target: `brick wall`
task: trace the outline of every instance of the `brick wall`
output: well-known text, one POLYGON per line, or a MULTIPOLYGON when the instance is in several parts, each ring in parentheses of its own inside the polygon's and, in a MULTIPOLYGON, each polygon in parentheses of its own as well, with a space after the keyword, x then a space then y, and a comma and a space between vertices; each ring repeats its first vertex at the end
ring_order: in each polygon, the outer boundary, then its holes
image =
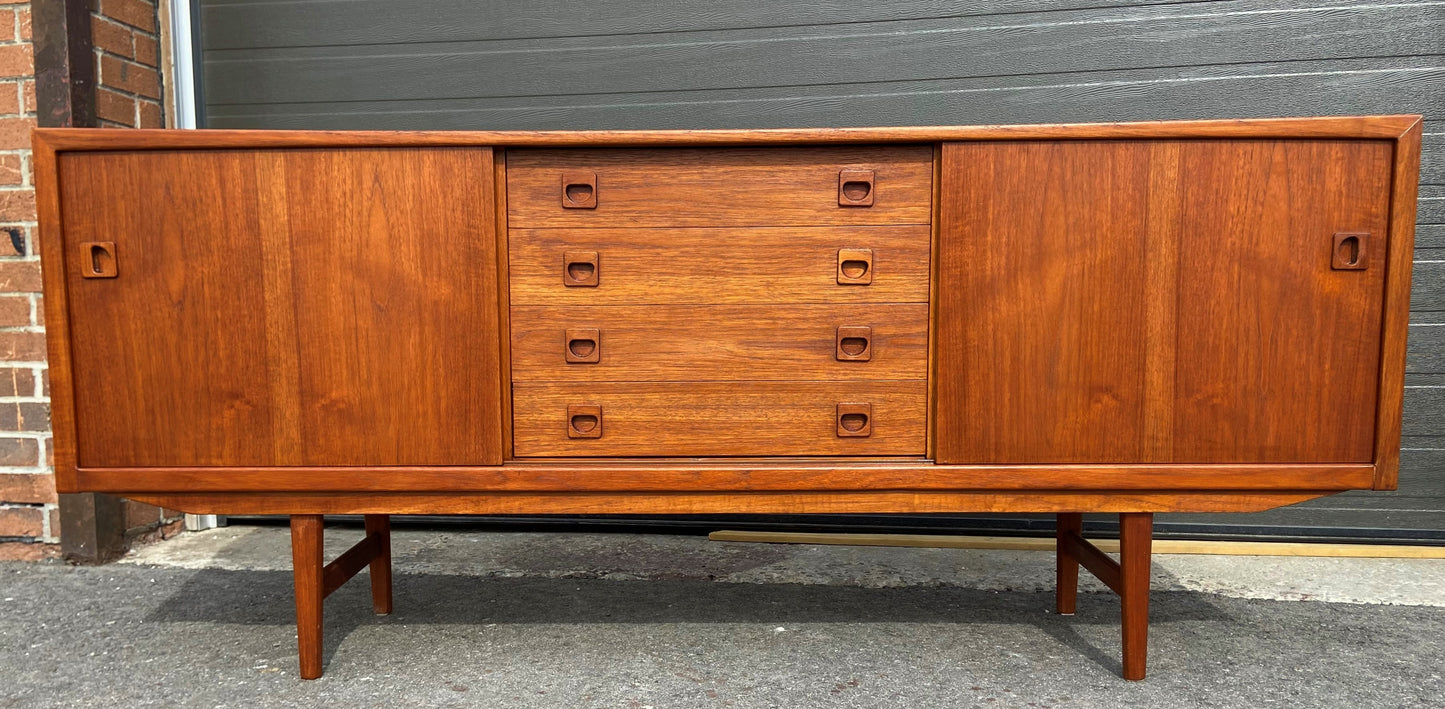
MULTIPOLYGON (((0 0, 0 559, 40 559, 58 555, 59 519, 51 465, 48 390, 38 256, 35 247, 35 210, 29 134, 37 121, 29 3, 0 0)), ((144 0, 99 0, 92 15, 91 37, 96 65, 96 112, 99 125, 107 127, 164 127, 159 28, 156 2, 144 0)), ((179 514, 128 502, 125 516, 131 538, 165 536, 179 529, 179 514)))

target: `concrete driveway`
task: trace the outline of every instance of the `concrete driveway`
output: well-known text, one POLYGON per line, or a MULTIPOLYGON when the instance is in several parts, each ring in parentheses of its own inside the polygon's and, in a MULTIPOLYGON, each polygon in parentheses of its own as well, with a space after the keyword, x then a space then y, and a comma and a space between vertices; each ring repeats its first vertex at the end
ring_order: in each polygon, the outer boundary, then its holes
MULTIPOLYGON (((326 601, 326 676, 310 683, 297 679, 287 531, 283 528, 239 527, 192 534, 139 551, 118 564, 96 568, 0 563, 0 706, 355 706, 620 707, 1432 707, 1445 703, 1445 561, 1155 556, 1149 679, 1134 684, 1119 679, 1118 601, 1086 578, 1076 617, 1052 614, 1052 553, 1034 552, 736 544, 696 537, 590 534, 515 534, 403 529, 395 533, 396 614, 373 617, 364 574, 326 601)), ((361 532, 345 527, 328 529, 328 552, 338 553, 361 532)))

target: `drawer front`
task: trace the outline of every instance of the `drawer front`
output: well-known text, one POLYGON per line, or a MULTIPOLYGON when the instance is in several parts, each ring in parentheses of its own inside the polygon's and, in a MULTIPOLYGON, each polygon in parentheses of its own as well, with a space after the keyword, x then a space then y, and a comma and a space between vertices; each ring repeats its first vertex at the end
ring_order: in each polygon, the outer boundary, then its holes
POLYGON ((930 231, 927 225, 872 227, 561 229, 510 229, 509 264, 512 305, 586 304, 807 303, 928 302, 930 231), (839 251, 865 249, 871 254, 869 283, 858 283, 839 278, 839 251), (595 255, 592 281, 573 280, 567 273, 569 254, 578 265, 595 255))
POLYGON ((511 313, 513 381, 610 381, 926 379, 927 365, 927 303, 862 305, 578 306, 514 306, 511 313))
POLYGON ((517 457, 582 456, 674 456, 883 455, 920 456, 925 454, 926 381, 837 382, 514 383, 514 444, 517 457), (847 420, 840 422, 840 405, 847 420))
POLYGON ((509 151, 507 173, 509 227, 548 227, 749 226, 928 224, 931 212, 932 146, 861 147, 827 148, 607 149, 509 151))

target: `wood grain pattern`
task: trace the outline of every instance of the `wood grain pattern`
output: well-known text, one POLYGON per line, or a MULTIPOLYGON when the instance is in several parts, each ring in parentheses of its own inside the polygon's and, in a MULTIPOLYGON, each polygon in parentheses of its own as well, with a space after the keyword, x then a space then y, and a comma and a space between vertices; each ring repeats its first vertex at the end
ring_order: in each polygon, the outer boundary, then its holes
POLYGON ((1394 146, 1386 256, 1380 377, 1375 426, 1374 458, 1376 473, 1373 489, 1392 490, 1398 486, 1403 418, 1403 399, 1412 275, 1412 253, 1414 249, 1418 183, 1420 175, 1422 123, 1416 122, 1402 134, 1394 146))
POLYGON ((659 382, 513 383, 516 456, 608 456, 923 455, 926 384, 920 381, 777 382, 659 382), (579 403, 601 404, 606 420, 606 434, 594 440, 569 439, 566 434, 566 406, 579 403), (835 405, 840 402, 864 402, 873 404, 872 436, 842 439, 836 435, 835 405))
POLYGON ((511 155, 508 169, 509 221, 513 227, 585 227, 746 226, 926 224, 930 222, 931 152, 927 146, 895 147, 812 147, 783 150, 733 149, 617 150, 516 150, 511 155), (874 204, 864 210, 839 206, 837 177, 841 168, 874 170, 875 175, 874 204), (565 209, 558 201, 562 175, 579 171, 597 174, 596 209, 565 209))
POLYGON ((60 211, 65 226, 63 249, 102 237, 115 242, 125 261, 120 278, 83 279, 77 253, 63 262, 72 320, 71 340, 78 464, 89 466, 272 465, 295 461, 276 460, 271 421, 276 412, 268 383, 268 349, 263 262, 264 237, 272 228, 258 190, 256 162, 252 153, 129 153, 62 154, 59 159, 60 211))
POLYGON ((892 489, 1021 491, 1034 490, 1127 490, 1131 491, 1200 490, 1344 490, 1368 486, 1374 470, 1369 464, 1262 465, 938 465, 922 459, 818 458, 636 459, 546 458, 511 461, 501 466, 465 466, 241 468, 80 469, 80 480, 87 489, 111 493, 233 492, 287 491, 292 492, 539 492, 582 491, 591 492, 888 490, 892 489))
POLYGON ((297 151, 286 155, 287 192, 291 203, 288 240, 293 253, 302 434, 304 464, 495 464, 501 461, 497 319, 497 283, 491 159, 488 150, 297 151))
POLYGON ((1188 145, 1182 150, 1180 174, 1187 176, 1180 211, 1183 247, 1180 252, 1174 460, 1181 462, 1363 462, 1373 460, 1379 366, 1384 267, 1351 272, 1331 270, 1332 235, 1340 230, 1376 233, 1377 248, 1383 247, 1388 226, 1391 145, 1385 142, 1239 141, 1188 145))
POLYGON ((927 493, 904 491, 853 493, 667 493, 630 495, 561 493, 553 494, 319 494, 277 493, 132 495, 133 500, 194 514, 601 514, 709 514, 745 512, 763 514, 884 513, 937 513, 962 511, 1026 513, 1091 512, 1254 512, 1320 497, 1320 492, 1305 491, 1270 493, 1196 493, 1178 490, 1165 493, 1082 492, 1078 493, 927 493))
POLYGON ((72 317, 86 326, 73 332, 80 465, 110 466, 363 464, 500 463, 501 459, 495 253, 487 150, 417 151, 351 151, 67 154, 61 157, 61 203, 67 226, 63 243, 74 245, 102 232, 116 241, 127 265, 119 279, 83 279, 78 267, 66 279, 72 317), (474 180, 451 179, 470 172, 474 180))
POLYGON ((558 307, 517 306, 512 309, 512 377, 514 382, 571 381, 805 380, 925 379, 928 305, 922 303, 859 305, 568 306, 558 307), (567 363, 563 333, 570 328, 599 329, 603 350, 596 364, 567 363), (870 360, 838 362, 836 329, 841 326, 872 326, 870 360))
POLYGON ((951 463, 1150 462, 1143 445, 1147 315, 1145 293, 1148 217, 1141 196, 1150 194, 1149 145, 1144 143, 1041 143, 945 144, 939 256, 939 301, 938 460, 951 463))
POLYGON ((565 229, 511 229, 512 303, 522 305, 584 304, 605 305, 734 303, 927 302, 929 247, 927 226, 857 227, 565 229), (875 256, 875 280, 866 287, 840 286, 836 281, 838 250, 852 247, 870 248, 875 256), (571 252, 598 252, 604 272, 597 287, 567 287, 560 274, 564 254, 571 252))
POLYGON ((1149 512, 1131 512, 1120 515, 1119 585, 1117 589, 1121 599, 1123 664, 1122 673, 1125 679, 1135 681, 1144 679, 1146 672, 1153 514, 1149 512))
POLYGON ((1339 231, 1386 232, 1391 146, 1387 141, 1237 141, 1221 142, 948 144, 945 148, 940 278, 963 285, 940 295, 940 357, 969 365, 939 372, 939 460, 946 462, 1367 462, 1374 452, 1383 270, 1331 271, 1332 234, 1339 231), (1044 198, 1030 200, 1025 184, 1038 184, 1044 198))
POLYGON ((323 673, 323 604, 326 595, 323 582, 324 556, 323 518, 321 514, 292 514, 290 520, 294 589, 300 677, 304 679, 317 679, 323 673))
POLYGON ((33 134, 55 151, 96 150, 142 150, 244 148, 435 147, 570 147, 717 146, 813 144, 929 143, 933 142, 1144 138, 1159 139, 1242 138, 1397 139, 1422 118, 1417 114, 1396 115, 1218 119, 1198 120, 911 127, 773 128, 730 129, 498 131, 349 131, 327 130, 226 130, 186 131, 143 129, 116 131, 107 129, 37 128, 33 134))

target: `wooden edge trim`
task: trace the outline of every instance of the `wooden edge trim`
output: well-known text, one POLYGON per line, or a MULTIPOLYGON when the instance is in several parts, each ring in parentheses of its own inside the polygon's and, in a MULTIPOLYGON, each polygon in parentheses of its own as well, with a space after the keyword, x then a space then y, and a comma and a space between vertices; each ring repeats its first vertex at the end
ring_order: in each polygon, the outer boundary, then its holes
POLYGON ((1394 149, 1386 259, 1386 271, 1376 419, 1375 452, 1375 475, 1371 487, 1376 490, 1393 490, 1397 488, 1402 430, 1404 387, 1418 187, 1421 155, 1422 122, 1414 121, 1397 139, 1394 149))
MULTIPOLYGON (((905 547, 1055 552, 1057 545, 1055 537, 1013 537, 912 534, 824 533, 718 530, 707 535, 710 541, 756 543, 905 547)), ((1273 542, 1154 539, 1153 553, 1160 554, 1356 558, 1412 558, 1445 559, 1445 546, 1423 546, 1306 542, 1273 542)), ((1118 539, 1096 539, 1088 542, 1105 553, 1116 553, 1119 549, 1118 539)))
POLYGON ((514 438, 511 385, 512 381, 511 351, 510 296, 509 211, 507 198, 506 149, 496 147, 493 151, 493 195, 495 255, 497 273, 498 307, 498 344, 501 375, 499 379, 499 405, 502 437, 501 460, 511 460, 514 456, 514 438))
POLYGON ((509 463, 501 466, 332 468, 320 467, 251 468, 80 468, 79 483, 86 491, 121 493, 238 492, 468 492, 485 493, 546 492, 763 492, 877 490, 992 491, 1205 490, 1341 490, 1369 488, 1375 475, 1371 464, 1294 465, 992 466, 938 465, 927 463, 863 463, 835 462, 819 464, 753 463, 593 463, 509 463))
POLYGON ((211 129, 179 131, 148 129, 113 131, 102 129, 37 129, 60 150, 145 150, 149 149, 434 146, 532 146, 541 147, 770 145, 796 143, 854 143, 976 141, 982 140, 1164 138, 1299 138, 1396 139, 1422 117, 1413 114, 1341 117, 1302 117, 1062 124, 907 127, 742 129, 702 130, 498 131, 316 131, 211 129))
POLYGON ((60 202, 57 151, 47 136, 48 131, 37 130, 33 132, 32 155, 38 224, 36 232, 41 263, 47 355, 49 373, 53 464, 57 492, 64 494, 83 491, 77 469, 77 446, 69 330, 67 273, 60 202))
POLYGON ((1071 532, 1058 539, 1062 546, 1061 552, 1077 561, 1108 587, 1118 593, 1122 593, 1122 573, 1120 564, 1079 535, 1071 532))
POLYGON ((323 598, 329 596, 373 561, 386 552, 380 537, 369 534, 333 561, 325 565, 323 572, 323 598))
POLYGON ((792 514, 835 513, 1025 512, 1032 513, 1087 512, 1248 512, 1266 510, 1327 495, 1336 491, 1307 490, 1284 492, 1184 492, 998 493, 893 491, 805 493, 593 493, 401 494, 339 493, 124 494, 137 501, 194 514, 712 514, 731 513, 792 514))

